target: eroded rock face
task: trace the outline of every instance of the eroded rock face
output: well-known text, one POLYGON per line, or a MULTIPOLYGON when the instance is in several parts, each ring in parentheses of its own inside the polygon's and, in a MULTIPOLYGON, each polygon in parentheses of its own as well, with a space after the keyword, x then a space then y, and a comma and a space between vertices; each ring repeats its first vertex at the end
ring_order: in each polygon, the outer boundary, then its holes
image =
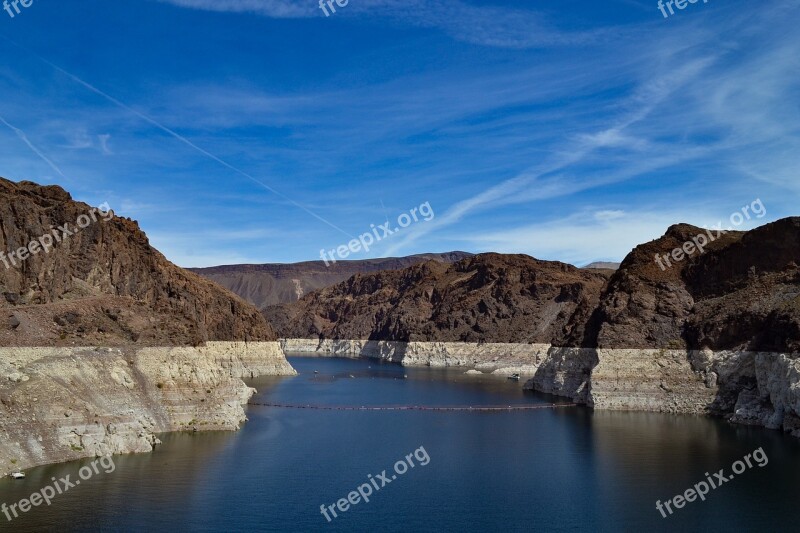
POLYGON ((800 352, 800 256, 800 218, 789 218, 746 232, 731 232, 717 236, 715 232, 687 225, 672 226, 664 237, 635 248, 611 278, 588 328, 587 344, 603 348, 627 348, 711 350, 735 349, 746 351, 800 352), (713 237, 702 254, 696 252, 662 269, 655 260, 699 236, 713 237))

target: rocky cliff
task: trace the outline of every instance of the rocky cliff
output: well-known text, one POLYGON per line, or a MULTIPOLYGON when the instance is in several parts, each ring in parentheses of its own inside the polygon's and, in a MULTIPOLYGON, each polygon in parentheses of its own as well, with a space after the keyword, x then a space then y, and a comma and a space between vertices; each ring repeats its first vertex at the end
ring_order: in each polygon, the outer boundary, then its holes
POLYGON ((178 268, 153 249, 135 221, 115 216, 109 208, 99 209, 74 201, 62 188, 0 179, 0 411, 0 472, 96 454, 147 451, 157 442, 156 433, 181 429, 235 429, 244 419, 243 404, 252 393, 240 379, 262 374, 293 374, 277 342, 274 332, 256 308, 208 280, 178 268))
POLYGON ((210 340, 275 341, 274 333, 255 308, 209 281, 172 264, 151 246, 136 222, 72 200, 69 194, 58 186, 43 187, 27 182, 15 183, 0 179, 0 251, 4 252, 0 268, 0 288, 7 327, 0 328, 0 345, 9 346, 94 344, 107 345, 135 343, 141 345, 194 345, 210 340))
POLYGON ((798 379, 800 336, 800 218, 789 218, 746 232, 719 233, 687 225, 672 226, 661 239, 639 246, 628 256, 608 284, 587 328, 586 345, 598 348, 598 359, 591 369, 590 404, 605 408, 642 408, 678 412, 705 412, 728 416, 734 421, 784 429, 799 436, 800 383, 798 379), (673 255, 675 249, 693 250, 687 243, 701 243, 708 241, 703 251, 673 255), (673 257, 668 267, 664 255, 673 257))

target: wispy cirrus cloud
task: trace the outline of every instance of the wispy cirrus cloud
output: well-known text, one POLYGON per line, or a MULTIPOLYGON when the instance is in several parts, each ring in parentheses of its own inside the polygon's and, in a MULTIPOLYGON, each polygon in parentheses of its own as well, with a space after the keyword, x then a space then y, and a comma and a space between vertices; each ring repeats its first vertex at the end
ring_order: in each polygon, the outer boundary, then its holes
MULTIPOLYGON (((89 201, 96 197, 137 218, 167 255, 188 266, 218 263, 308 260, 316 258, 320 248, 341 245, 342 235, 290 202, 253 185, 215 157, 269 183, 352 234, 428 200, 437 212, 435 221, 413 226, 369 251, 371 256, 453 249, 514 251, 575 262, 621 258, 632 244, 661 234, 668 225, 762 198, 775 218, 796 213, 798 130, 800 43, 794 36, 798 1, 768 0, 759 5, 733 0, 667 23, 644 16, 627 27, 631 6, 610 0, 607 17, 589 0, 579 22, 570 3, 544 2, 533 8, 504 2, 355 0, 326 20, 313 0, 289 3, 262 1, 138 0, 131 4, 104 4, 109 13, 155 12, 141 23, 154 37, 147 43, 98 23, 91 27, 113 46, 87 65, 41 44, 28 44, 76 75, 72 77, 24 54, 8 55, 9 67, 0 67, 0 89, 6 96, 3 115, 68 175, 81 175, 73 192, 89 201), (241 240, 220 241, 231 228, 243 232, 241 240), (181 240, 179 235, 195 235, 203 227, 202 238, 181 240), (619 26, 628 31, 609 36, 619 26)), ((0 127, 0 157, 7 177, 62 183, 10 129, 0 127)), ((95 45, 66 32, 58 42, 75 43, 88 55, 95 45)), ((77 16, 65 7, 60 17, 77 16)))
POLYGON ((274 18, 304 18, 316 15, 315 5, 311 2, 300 2, 284 0, 157 0, 164 3, 172 4, 179 7, 220 12, 251 13, 274 18))
MULTIPOLYGON (((586 190, 637 177, 646 172, 670 165, 702 152, 695 150, 679 152, 667 158, 653 158, 649 161, 635 164, 628 163, 627 168, 599 176, 583 171, 583 177, 567 177, 575 166, 582 163, 599 151, 614 148, 641 153, 642 147, 648 144, 640 142, 624 143, 619 141, 631 137, 630 131, 641 122, 649 118, 652 112, 676 91, 697 78, 713 61, 709 58, 699 58, 684 65, 666 71, 658 77, 642 83, 620 107, 625 111, 612 123, 596 132, 580 133, 573 139, 567 139, 551 162, 511 178, 453 206, 431 224, 417 228, 388 250, 390 254, 396 253, 428 233, 455 224, 474 212, 524 201, 538 201, 573 195, 586 190)), ((612 153, 606 158, 613 159, 612 153)))
MULTIPOLYGON (((641 84, 631 97, 614 101, 613 109, 619 109, 621 118, 608 127, 578 133, 571 139, 564 139, 558 152, 568 154, 553 163, 520 175, 459 202, 438 216, 434 223, 414 229, 388 251, 395 254, 435 231, 440 231, 482 211, 518 202, 576 197, 589 188, 601 189, 624 180, 643 180, 661 170, 671 174, 695 172, 690 168, 704 168, 710 180, 726 175, 732 191, 753 198, 772 188, 763 183, 797 190, 797 159, 788 155, 797 151, 798 132, 795 106, 787 106, 800 91, 795 73, 800 65, 798 41, 786 33, 768 31, 787 15, 784 7, 771 5, 756 16, 732 15, 717 23, 721 33, 748 35, 750 46, 746 51, 733 42, 721 45, 718 39, 709 40, 708 28, 699 23, 670 31, 670 39, 680 35, 680 48, 658 47, 659 38, 654 40, 653 49, 641 51, 648 60, 637 72, 641 84)), ((549 224, 531 225, 492 232, 484 241, 499 249, 535 252, 536 232, 545 229, 562 240, 565 235, 582 231, 565 219, 549 224), (517 236, 503 239, 504 234, 517 236)), ((637 237, 656 238, 670 224, 691 218, 674 218, 675 212, 665 203, 658 227, 658 207, 640 217, 646 223, 636 229, 637 237)), ((618 220, 600 220, 602 228, 588 230, 593 239, 576 238, 587 252, 593 249, 590 242, 612 242, 611 234, 624 231, 625 224, 634 223, 629 216, 618 220)), ((556 247, 552 241, 538 253, 580 261, 592 257, 581 254, 577 247, 556 247)), ((624 238, 624 246, 612 248, 620 260, 633 240, 624 238)))
MULTIPOLYGON (((520 49, 553 46, 587 44, 613 35, 618 37, 623 30, 619 28, 600 28, 593 30, 571 31, 560 29, 542 14, 531 9, 513 8, 498 6, 479 6, 454 0, 360 0, 350 2, 345 9, 340 9, 336 16, 359 17, 374 17, 416 27, 439 29, 456 40, 478 45, 520 49)), ((157 0, 175 6, 216 12, 249 13, 272 18, 306 18, 324 16, 314 1, 299 3, 286 0, 157 0)))

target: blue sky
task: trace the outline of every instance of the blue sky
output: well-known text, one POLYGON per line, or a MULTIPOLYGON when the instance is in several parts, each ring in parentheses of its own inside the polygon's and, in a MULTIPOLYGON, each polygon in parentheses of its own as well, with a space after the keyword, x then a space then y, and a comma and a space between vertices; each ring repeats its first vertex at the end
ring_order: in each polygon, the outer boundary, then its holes
POLYGON ((798 213, 800 137, 800 0, 711 0, 694 4, 666 19, 651 0, 545 0, 534 2, 439 0, 353 0, 327 18, 314 0, 147 0, 63 2, 36 0, 13 18, 0 10, 0 177, 62 185, 78 199, 97 205, 107 201, 119 215, 137 219, 155 247, 180 266, 313 260, 371 228, 429 201, 436 215, 433 221, 413 224, 358 258, 452 250, 514 252, 579 264, 597 260, 620 260, 636 244, 658 237, 676 221, 711 226, 759 198, 767 208, 767 216, 743 224, 744 229, 798 213))

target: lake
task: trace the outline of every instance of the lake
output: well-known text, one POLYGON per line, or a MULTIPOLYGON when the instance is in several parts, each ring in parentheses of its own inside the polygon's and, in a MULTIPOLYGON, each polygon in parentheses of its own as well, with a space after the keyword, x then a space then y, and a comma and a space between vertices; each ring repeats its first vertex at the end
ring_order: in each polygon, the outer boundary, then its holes
MULTIPOLYGON (((154 453, 115 457, 113 472, 100 471, 73 488, 10 522, 0 513, 0 531, 28 532, 51 531, 299 531, 794 531, 800 492, 800 442, 777 431, 731 425, 720 419, 627 412, 594 412, 584 406, 512 411, 340 410, 296 409, 253 405, 248 408, 249 422, 237 433, 170 434, 154 453), (684 492, 723 468, 729 476, 733 463, 761 448, 769 461, 763 468, 756 463, 717 488, 663 518, 656 505, 684 492), (330 523, 319 507, 324 504, 330 523)), ((252 403, 330 406, 452 406, 545 405, 563 400, 520 390, 523 384, 494 376, 468 376, 458 369, 406 368, 376 361, 329 358, 289 357, 299 376, 290 378, 261 378, 250 382, 259 391, 252 403)), ((0 480, 0 501, 9 505, 69 474, 74 481, 91 460, 31 469, 24 481, 0 480)))

